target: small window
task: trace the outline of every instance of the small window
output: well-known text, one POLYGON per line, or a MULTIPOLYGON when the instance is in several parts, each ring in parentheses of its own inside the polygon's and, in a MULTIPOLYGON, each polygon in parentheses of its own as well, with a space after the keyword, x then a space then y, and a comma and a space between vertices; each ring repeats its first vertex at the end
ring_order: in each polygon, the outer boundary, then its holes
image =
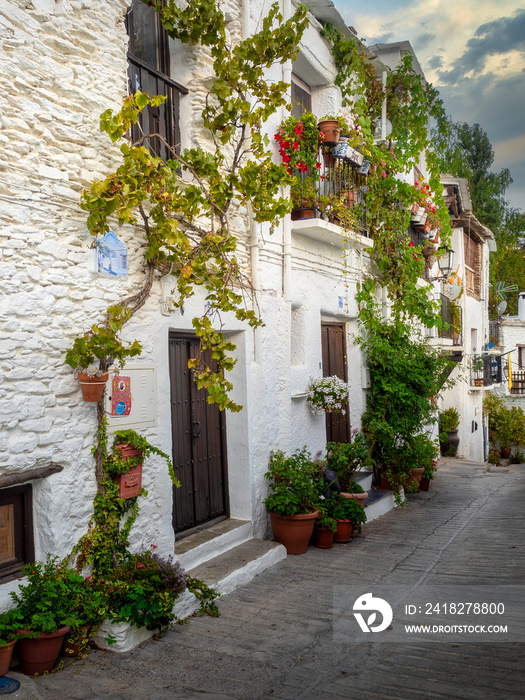
POLYGON ((129 38, 128 65, 129 89, 132 94, 139 90, 149 94, 151 98, 156 95, 166 95, 166 103, 157 107, 149 107, 140 113, 138 122, 133 126, 131 136, 134 143, 146 134, 158 134, 162 138, 156 137, 144 140, 144 144, 152 154, 167 160, 173 157, 170 147, 180 152, 179 105, 180 96, 187 94, 188 90, 170 78, 170 63, 169 36, 160 21, 159 14, 151 7, 146 5, 140 0, 133 0, 126 17, 126 25, 129 38))
POLYGON ((26 562, 34 561, 34 550, 32 512, 32 488, 30 484, 7 489, 0 489, 0 581, 4 582, 17 576, 26 562))
POLYGON ((465 277, 466 289, 470 294, 479 298, 481 293, 481 264, 482 244, 466 231, 464 231, 464 247, 465 277))
POLYGON ((519 345, 517 346, 518 350, 518 368, 521 369, 525 369, 525 346, 523 345, 519 345))
POLYGON ((300 120, 304 111, 312 112, 312 105, 311 88, 299 78, 296 75, 292 74, 291 90, 292 106, 292 116, 300 120))

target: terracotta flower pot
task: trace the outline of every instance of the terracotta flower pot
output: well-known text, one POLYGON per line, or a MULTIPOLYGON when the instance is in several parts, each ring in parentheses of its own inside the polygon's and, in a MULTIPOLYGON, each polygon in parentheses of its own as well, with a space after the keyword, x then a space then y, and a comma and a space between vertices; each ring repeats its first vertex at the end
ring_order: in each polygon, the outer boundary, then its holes
POLYGON ((340 134, 340 128, 338 120, 323 120, 325 121, 320 121, 318 125, 320 133, 322 134, 322 142, 325 144, 332 144, 334 145, 338 143, 340 134))
POLYGON ((98 377, 92 377, 79 371, 78 376, 82 391, 84 401, 89 402, 98 402, 102 395, 109 377, 108 373, 102 375, 98 377))
POLYGON ((509 459, 511 455, 511 448, 509 447, 501 447, 500 449, 501 457, 504 459, 509 459))
POLYGON ((422 491, 429 491, 431 480, 427 478, 422 478, 420 484, 419 490, 422 491))
POLYGON ((81 635, 76 635, 77 642, 71 642, 68 637, 64 644, 64 648, 63 652, 64 656, 71 658, 78 658, 87 649, 90 637, 91 626, 87 625, 83 630, 81 635))
POLYGON ((334 542, 341 543, 346 543, 350 541, 353 529, 352 521, 348 520, 337 520, 337 529, 334 538, 334 542))
MULTIPOLYGON (((135 497, 140 491, 142 487, 142 481, 143 461, 134 466, 130 470, 122 474, 119 474, 113 478, 119 486, 119 494, 120 498, 127 499, 135 497)), ((121 452, 122 458, 126 461, 130 458, 140 455, 141 451, 126 444, 117 444, 114 449, 121 452)))
POLYGON ((416 490, 419 486, 424 471, 424 467, 420 467, 416 468, 412 468, 410 471, 410 475, 407 480, 407 485, 409 485, 412 489, 416 490))
POLYGON ((353 498, 361 502, 362 503, 368 496, 368 492, 364 491, 366 492, 358 493, 341 492, 341 496, 343 496, 347 498, 353 498))
POLYGON ((315 213, 313 208, 308 208, 304 207, 302 208, 294 209, 291 213, 291 220, 296 221, 306 219, 311 219, 315 218, 315 213))
POLYGON ((271 525, 275 541, 279 542, 285 546, 288 554, 301 554, 307 551, 309 541, 313 531, 315 520, 318 516, 318 511, 314 509, 309 513, 291 516, 279 516, 270 512, 271 525))
POLYGON ((333 547, 334 533, 331 529, 315 527, 314 531, 315 533, 315 546, 319 548, 328 549, 333 547))
POLYGON ((5 645, 0 645, 0 677, 5 675, 8 673, 12 655, 14 646, 17 640, 9 642, 5 645))
MULTIPOLYGON (((40 675, 52 671, 58 658, 60 652, 64 637, 70 630, 70 626, 66 626, 53 633, 41 633, 38 637, 34 638, 24 637, 20 643, 20 655, 21 669, 24 674, 32 676, 36 674, 40 675)), ((28 634, 27 631, 20 630, 21 634, 28 634)))

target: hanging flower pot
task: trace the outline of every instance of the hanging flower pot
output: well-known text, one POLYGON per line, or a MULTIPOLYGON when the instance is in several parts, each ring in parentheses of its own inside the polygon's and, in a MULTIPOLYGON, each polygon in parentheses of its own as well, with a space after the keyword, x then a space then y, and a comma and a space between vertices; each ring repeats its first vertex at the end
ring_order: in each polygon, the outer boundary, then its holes
MULTIPOLYGON (((120 498, 127 499, 137 496, 142 487, 142 482, 143 460, 136 464, 128 471, 124 473, 116 475, 114 479, 117 483, 119 487, 119 494, 120 498)), ((127 444, 117 444, 114 449, 120 452, 123 460, 126 461, 130 458, 142 455, 141 451, 127 444)))
POLYGON ((91 376, 86 373, 80 372, 78 374, 84 401, 89 402, 98 402, 102 396, 109 377, 108 372, 100 376, 91 376))

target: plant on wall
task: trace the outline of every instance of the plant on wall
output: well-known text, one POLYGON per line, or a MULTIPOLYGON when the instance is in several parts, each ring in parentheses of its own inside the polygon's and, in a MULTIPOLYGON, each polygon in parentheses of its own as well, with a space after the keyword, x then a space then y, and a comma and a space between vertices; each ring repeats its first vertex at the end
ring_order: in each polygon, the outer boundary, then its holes
POLYGON ((454 381, 449 378, 444 382, 443 377, 447 375, 451 361, 439 354, 439 350, 431 347, 423 335, 414 330, 413 324, 395 317, 388 321, 382 318, 379 306, 373 294, 374 280, 368 280, 363 285, 358 297, 363 307, 360 318, 363 334, 358 341, 363 349, 370 373, 370 390, 367 396, 366 409, 362 417, 363 428, 371 448, 371 456, 375 463, 376 475, 384 474, 397 495, 405 482, 407 469, 412 465, 407 462, 407 455, 414 452, 417 436, 436 421, 436 413, 432 399, 444 388, 451 387, 454 381))
POLYGON ((442 241, 449 241, 451 233, 448 211, 441 194, 440 175, 435 156, 432 151, 428 126, 429 117, 436 121, 437 128, 446 128, 446 116, 437 91, 412 70, 412 57, 407 53, 397 67, 387 74, 386 93, 375 75, 374 68, 357 42, 346 39, 330 25, 326 25, 322 33, 330 43, 338 72, 336 82, 342 92, 344 105, 352 111, 355 124, 359 126, 367 157, 376 167, 375 174, 368 177, 366 197, 367 224, 374 243, 371 255, 376 265, 376 281, 389 292, 393 313, 413 315, 429 326, 439 323, 435 308, 426 291, 416 285, 425 264, 420 255, 421 247, 409 251, 410 239, 407 233, 410 223, 410 207, 415 202, 424 201, 442 230, 442 241), (420 165, 420 153, 425 153, 430 176, 428 184, 419 182, 415 187, 403 181, 403 175, 420 165), (387 142, 379 142, 374 139, 374 132, 381 114, 381 106, 385 96, 387 100, 387 115, 392 124, 392 131, 387 142))
MULTIPOLYGON (((253 327, 262 324, 252 300, 250 281, 236 255, 237 241, 231 226, 231 216, 249 204, 256 222, 273 222, 289 210, 289 203, 280 197, 280 187, 292 183, 286 167, 274 163, 262 125, 269 116, 287 102, 285 82, 267 82, 265 71, 275 63, 295 58, 299 41, 307 23, 305 7, 300 5, 290 20, 284 21, 276 4, 271 7, 258 32, 233 46, 228 42, 224 16, 220 8, 209 0, 190 0, 184 9, 158 2, 146 2, 156 9, 169 36, 182 42, 210 47, 215 77, 201 116, 213 140, 213 149, 191 148, 179 153, 160 136, 171 156, 166 162, 151 155, 143 144, 148 135, 131 144, 123 140, 143 109, 161 104, 165 99, 138 92, 124 99, 122 110, 116 113, 108 110, 101 116, 101 129, 115 142, 121 142, 122 164, 103 181, 97 181, 83 193, 81 206, 88 212, 88 229, 94 237, 109 231, 109 221, 112 217, 120 224, 143 225, 146 278, 142 291, 118 304, 130 317, 146 301, 151 289, 155 262, 168 262, 176 279, 176 307, 181 307, 199 286, 205 289, 208 311, 193 320, 194 329, 201 342, 201 350, 211 348, 216 368, 205 365, 200 355, 189 362, 198 386, 207 388, 209 401, 234 411, 241 409, 227 396, 233 385, 226 377, 236 361, 230 356, 235 347, 211 321, 216 312, 230 312, 253 327)), ((115 321, 110 308, 107 322, 115 321)))

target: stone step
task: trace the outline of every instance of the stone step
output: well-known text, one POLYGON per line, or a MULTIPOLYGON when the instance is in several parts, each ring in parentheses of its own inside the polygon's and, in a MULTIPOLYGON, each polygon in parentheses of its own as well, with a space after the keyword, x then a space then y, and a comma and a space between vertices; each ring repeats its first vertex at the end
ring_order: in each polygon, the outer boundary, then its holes
MULTIPOLYGON (((203 580, 206 584, 215 588, 222 596, 230 593, 240 586, 246 585, 257 575, 286 558, 287 554, 284 546, 274 541, 251 539, 187 571, 190 575, 203 580)), ((177 617, 184 618, 196 611, 199 607, 196 598, 190 592, 185 592, 176 603, 174 610, 177 617)))
MULTIPOLYGON (((374 489, 368 490, 369 496, 363 501, 366 509, 367 523, 378 518, 385 514, 397 505, 392 491, 388 490, 374 489)), ((404 500, 403 494, 401 499, 404 500)))
POLYGON ((369 491, 372 487, 373 471, 360 471, 353 480, 361 486, 365 491, 369 491))
POLYGON ((211 559, 226 552, 234 547, 252 539, 252 522, 229 518, 179 540, 175 541, 175 557, 185 570, 190 570, 211 559))

